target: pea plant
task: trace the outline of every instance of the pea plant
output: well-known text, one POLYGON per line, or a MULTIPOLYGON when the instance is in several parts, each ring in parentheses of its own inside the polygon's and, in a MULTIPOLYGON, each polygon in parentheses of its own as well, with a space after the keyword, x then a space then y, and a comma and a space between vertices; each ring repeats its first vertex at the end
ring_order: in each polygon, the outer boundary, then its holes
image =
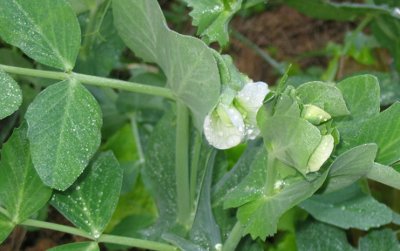
MULTIPOLYGON (((0 37, 4 46, 0 51, 0 117, 1 121, 0 198, 0 242, 4 242, 16 226, 52 230, 84 237, 86 241, 61 245, 49 250, 100 250, 100 244, 111 250, 123 250, 131 247, 161 251, 184 250, 190 251, 279 250, 399 250, 395 229, 400 217, 391 206, 378 201, 370 191, 371 181, 400 190, 400 175, 397 169, 400 159, 400 106, 395 97, 381 110, 380 82, 373 73, 358 74, 334 81, 342 54, 362 58, 351 45, 357 35, 350 35, 349 42, 337 49, 324 76, 318 81, 309 81, 293 84, 290 70, 283 68, 280 80, 274 85, 251 79, 236 68, 231 57, 208 45, 215 42, 225 49, 229 42, 228 24, 235 13, 265 1, 219 0, 200 1, 185 0, 200 38, 180 34, 170 29, 157 0, 1 0, 0 5, 0 37), (356 248, 346 238, 346 229, 365 231, 356 248), (51 222, 47 214, 50 209, 60 212, 73 226, 51 222), (266 239, 277 238, 284 231, 291 233, 281 241, 281 246, 272 248, 266 239), (129 54, 121 61, 121 53, 129 54)), ((362 4, 341 4, 318 0, 310 0, 311 7, 301 1, 290 0, 282 2, 318 18, 353 20, 362 16, 364 20, 354 32, 359 32, 374 19, 375 28, 387 42, 380 42, 393 54, 394 66, 399 68, 399 9, 384 1, 362 4), (396 29, 384 29, 385 20, 390 20, 396 29)))

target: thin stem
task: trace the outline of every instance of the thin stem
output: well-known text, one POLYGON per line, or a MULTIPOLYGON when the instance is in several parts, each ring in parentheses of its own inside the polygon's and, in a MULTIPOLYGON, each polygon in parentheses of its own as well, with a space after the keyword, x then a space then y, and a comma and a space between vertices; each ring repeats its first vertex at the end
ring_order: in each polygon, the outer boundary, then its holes
POLYGON ((191 161, 190 176, 190 191, 191 197, 190 201, 195 201, 196 192, 197 180, 197 175, 200 157, 202 139, 201 134, 197 133, 196 132, 193 153, 193 157, 191 161))
POLYGON ((239 243, 242 237, 243 233, 243 229, 241 224, 238 220, 234 226, 229 235, 223 246, 222 251, 235 251, 237 246, 239 243))
POLYGON ((275 165, 275 157, 270 155, 268 155, 267 165, 266 169, 267 167, 266 173, 267 171, 266 184, 266 194, 270 194, 273 192, 274 188, 274 181, 276 180, 277 172, 275 165))
POLYGON ((285 65, 281 63, 280 63, 274 59, 264 50, 263 50, 258 46, 239 32, 235 30, 232 30, 232 35, 238 40, 242 43, 250 48, 255 52, 268 63, 277 70, 280 74, 284 74, 285 72, 285 65))
POLYGON ((96 86, 114 88, 127 91, 151 95, 159 96, 167 98, 174 100, 174 95, 169 89, 161 87, 157 87, 143 84, 126 81, 107 78, 99 77, 71 72, 72 73, 39 70, 17 67, 5 65, 0 64, 0 68, 6 72, 14 74, 29 76, 33 77, 46 78, 60 80, 64 80, 68 79, 73 78, 84 84, 92 85, 96 86))
POLYGON ((90 235, 83 231, 79 229, 73 227, 61 225, 59 224, 41 221, 29 219, 19 224, 19 225, 47 229, 66 233, 82 237, 99 242, 108 243, 118 244, 133 247, 158 251, 177 251, 178 249, 173 246, 167 244, 151 241, 133 238, 127 237, 123 237, 105 234, 100 236, 97 240, 90 235))
POLYGON ((190 218, 190 195, 189 172, 189 151, 188 153, 189 145, 189 112, 187 107, 181 102, 177 100, 177 115, 176 138, 176 166, 175 170, 176 176, 177 201, 178 207, 178 222, 182 224, 183 226, 187 226, 188 222, 190 218))
POLYGON ((28 219, 19 224, 19 225, 33 227, 47 229, 66 233, 82 237, 93 240, 95 239, 89 234, 79 229, 72 227, 58 224, 49 222, 40 221, 38 220, 28 219))
POLYGON ((117 244, 122 245, 144 249, 147 249, 159 251, 175 251, 179 250, 175 247, 167 244, 151 241, 133 238, 118 236, 103 234, 98 240, 98 242, 117 244))

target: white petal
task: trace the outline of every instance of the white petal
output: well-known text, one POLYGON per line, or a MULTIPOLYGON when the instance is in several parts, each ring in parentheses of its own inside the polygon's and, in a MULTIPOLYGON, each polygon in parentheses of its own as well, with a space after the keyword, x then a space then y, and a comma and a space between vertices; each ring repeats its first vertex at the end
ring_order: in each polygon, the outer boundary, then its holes
POLYGON ((307 166, 308 171, 310 172, 314 172, 319 170, 320 168, 325 162, 328 159, 332 152, 334 147, 334 139, 332 135, 323 135, 320 143, 314 151, 309 160, 307 166))
POLYGON ((235 146, 241 143, 244 137, 244 124, 243 119, 239 111, 235 108, 220 104, 212 113, 206 116, 204 123, 204 133, 209 143, 216 148, 221 149, 227 149, 235 146))
POLYGON ((258 128, 256 119, 257 113, 259 109, 262 105, 265 97, 269 92, 268 85, 263 82, 257 82, 251 83, 246 84, 243 88, 238 94, 236 98, 242 108, 246 111, 245 118, 246 131, 245 133, 247 139, 254 139, 258 136, 260 132, 258 128))

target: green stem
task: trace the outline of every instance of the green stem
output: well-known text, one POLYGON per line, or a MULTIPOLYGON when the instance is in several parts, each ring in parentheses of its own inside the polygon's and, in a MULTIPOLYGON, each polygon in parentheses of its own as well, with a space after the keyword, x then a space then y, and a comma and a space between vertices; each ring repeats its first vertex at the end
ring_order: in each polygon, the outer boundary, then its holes
POLYGON ((167 244, 151 241, 133 238, 127 237, 123 237, 105 234, 100 236, 97 240, 90 235, 83 231, 79 229, 73 227, 61 225, 59 224, 41 221, 29 219, 19 224, 19 225, 47 229, 62 232, 74 235, 79 236, 99 242, 106 243, 118 244, 136 248, 153 250, 158 251, 175 251, 179 250, 175 247, 167 244))
POLYGON ((188 222, 190 218, 190 195, 189 172, 189 151, 188 153, 189 145, 189 112, 187 107, 181 102, 177 100, 177 115, 176 138, 176 166, 175 170, 176 176, 177 201, 178 207, 178 222, 182 224, 183 226, 187 226, 188 222))
POLYGON ((274 184, 276 179, 277 173, 277 171, 275 167, 275 157, 268 155, 267 166, 267 170, 266 185, 266 189, 265 193, 268 194, 272 194, 274 189, 274 184))
POLYGON ((33 227, 46 229, 53 230, 70 234, 90 239, 94 239, 92 236, 85 232, 79 229, 73 227, 61 225, 59 224, 41 221, 38 220, 28 219, 19 224, 19 225, 33 227))
POLYGON ((238 220, 234 226, 229 235, 224 245, 223 246, 222 251, 235 251, 237 246, 239 243, 242 237, 243 233, 243 229, 241 224, 238 220))
POLYGON ((133 134, 135 138, 135 142, 137 151, 139 156, 139 163, 142 164, 145 162, 145 159, 142 144, 141 142, 139 130, 137 124, 136 114, 133 114, 129 116, 131 124, 131 129, 133 134))
POLYGON ((235 30, 232 30, 232 35, 238 40, 242 43, 247 46, 255 52, 263 59, 273 67, 281 74, 284 74, 286 68, 284 64, 279 62, 274 59, 264 50, 263 50, 258 46, 239 32, 235 30))
POLYGON ((190 177, 190 191, 191 197, 190 201, 195 201, 196 191, 197 179, 197 175, 200 157, 201 149, 202 138, 201 134, 197 133, 196 132, 193 153, 193 159, 191 160, 190 177))
POLYGON ((176 251, 179 250, 175 247, 170 245, 152 241, 145 240, 126 237, 103 234, 98 240, 98 242, 117 244, 122 245, 144 249, 147 249, 159 251, 176 251))
POLYGON ((24 75, 27 76, 52 79, 63 80, 73 78, 84 84, 97 86, 104 87, 114 88, 127 91, 151 95, 159 96, 167 98, 174 100, 175 99, 173 94, 170 90, 166 88, 147 85, 126 81, 107 78, 99 77, 88 75, 71 72, 72 73, 39 70, 17 67, 5 65, 0 64, 0 69, 12 74, 24 75))

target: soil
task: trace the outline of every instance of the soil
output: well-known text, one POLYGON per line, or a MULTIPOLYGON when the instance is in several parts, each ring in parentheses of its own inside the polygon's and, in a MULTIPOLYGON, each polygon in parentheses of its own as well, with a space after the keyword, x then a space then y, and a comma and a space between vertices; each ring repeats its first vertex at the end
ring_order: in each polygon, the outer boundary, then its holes
MULTIPOLYGON (((297 61, 303 69, 311 65, 319 65, 323 67, 327 65, 327 58, 321 57, 312 57, 300 59, 299 56, 310 52, 323 49, 329 41, 338 42, 342 42, 345 32, 352 28, 353 24, 317 20, 307 17, 288 7, 282 6, 259 14, 255 14, 247 18, 243 17, 235 17, 232 21, 232 27, 239 32, 252 41, 261 48, 267 50, 276 60, 289 62, 293 60, 297 61)), ((0 247, 0 251, 15 251, 19 250, 28 251, 43 251, 47 249, 61 244, 74 242, 83 240, 82 238, 73 236, 66 234, 48 230, 32 231, 27 232, 21 228, 17 228, 5 243, 0 247)), ((238 68, 255 80, 263 80, 269 83, 273 83, 279 76, 274 69, 259 56, 241 42, 234 38, 231 38, 231 45, 228 50, 227 53, 232 55, 238 68)), ((49 217, 50 221, 58 223, 70 225, 66 219, 54 210, 50 210, 49 217)), ((101 250, 106 250, 103 246, 101 250)))

